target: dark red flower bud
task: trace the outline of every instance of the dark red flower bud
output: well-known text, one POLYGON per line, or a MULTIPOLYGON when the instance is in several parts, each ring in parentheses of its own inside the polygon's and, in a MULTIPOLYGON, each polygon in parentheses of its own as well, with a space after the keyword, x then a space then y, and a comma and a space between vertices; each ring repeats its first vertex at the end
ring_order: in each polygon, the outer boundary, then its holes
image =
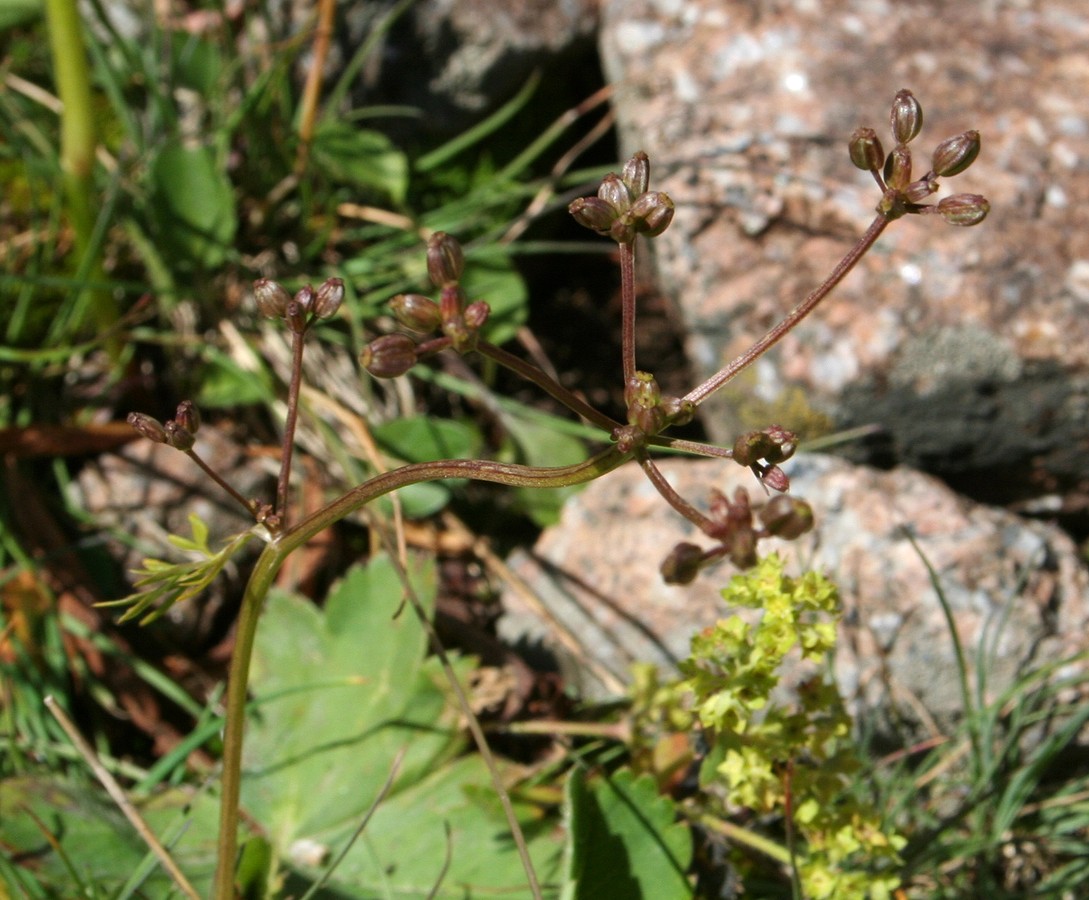
POLYGON ((783 470, 777 465, 770 465, 765 467, 756 467, 757 473, 760 480, 763 485, 770 490, 778 492, 784 492, 788 490, 790 485, 789 478, 783 470))
POLYGON ((907 144, 916 137, 922 128, 923 116, 920 105, 910 90, 902 89, 895 95, 892 105, 890 119, 891 127, 894 138, 899 144, 907 144))
POLYGON ((448 284, 459 281, 464 269, 464 256, 460 243, 450 235, 441 231, 433 234, 427 244, 427 266, 429 276, 435 286, 441 288, 448 284))
POLYGON ((479 330, 486 322, 490 315, 491 310, 489 305, 486 301, 478 300, 469 304, 464 311, 464 321, 467 327, 473 330, 479 330))
POLYGON ((668 584, 690 584, 697 577, 706 557, 702 548, 692 543, 683 542, 676 545, 659 567, 664 581, 668 584))
POLYGON ((423 333, 427 333, 437 330, 441 324, 441 315, 439 305, 429 298, 420 294, 410 293, 397 295, 390 302, 391 309, 398 323, 411 330, 423 333))
POLYGON ((889 188, 901 192, 907 188, 911 180, 912 164, 912 156, 910 150, 905 145, 897 145, 886 159, 884 167, 884 179, 889 188))
POLYGON ((168 437, 163 425, 156 419, 143 413, 133 412, 126 417, 127 423, 141 436, 156 443, 168 444, 168 437))
POLYGON ((310 284, 306 284, 297 291, 294 297, 294 301, 304 313, 309 313, 312 308, 314 297, 314 290, 310 284))
POLYGON ((765 454, 763 458, 770 463, 784 462, 793 456, 797 448, 797 437, 795 433, 777 425, 772 425, 762 431, 772 441, 773 449, 765 454))
POLYGON ((910 203, 918 203, 927 198, 937 191, 939 186, 937 181, 931 177, 927 177, 913 182, 903 191, 904 198, 910 203))
POLYGON ((663 398, 660 404, 670 424, 680 426, 686 425, 694 419, 697 408, 692 401, 670 396, 663 398))
POLYGON ((164 430, 166 434, 168 444, 177 449, 183 451, 191 450, 195 442, 193 434, 175 420, 171 420, 164 423, 164 430))
POLYGON ((643 151, 637 151, 625 165, 621 177, 633 198, 637 198, 648 190, 650 165, 648 155, 643 151))
POLYGON ((622 214, 628 210, 632 201, 632 196, 626 184, 614 172, 605 176, 597 193, 598 197, 607 203, 614 211, 618 215, 622 214))
POLYGON ((965 227, 975 225, 983 221, 989 213, 990 208, 989 203, 984 197, 974 194, 956 194, 942 199, 937 205, 938 214, 949 224, 965 227))
POLYGON ((375 339, 363 348, 360 359, 363 366, 373 377, 390 378, 405 374, 415 365, 417 359, 415 342, 405 334, 391 333, 375 339))
POLYGON ((598 197, 577 198, 569 204, 568 211, 579 224, 607 237, 617 215, 615 209, 607 202, 598 197))
POLYGON ((631 207, 628 214, 631 219, 635 231, 648 237, 655 237, 661 234, 672 221, 674 214, 674 205, 670 197, 665 192, 646 192, 638 197, 631 207))
POLYGON ((190 433, 195 435, 199 430, 201 422, 199 412, 191 400, 184 400, 178 406, 176 410, 175 421, 190 433))
POLYGON ((956 175, 964 171, 972 164, 979 154, 981 145, 979 131, 970 130, 943 141, 935 150, 932 162, 932 170, 940 177, 948 177, 956 175))
POLYGON ((335 315, 339 309, 345 297, 345 286, 342 279, 334 277, 326 280, 318 289, 313 300, 312 311, 314 316, 321 319, 328 319, 335 315))
POLYGON ((282 318, 285 313, 286 307, 291 298, 287 290, 277 282, 269 279, 260 279, 254 282, 253 291, 256 304, 261 315, 270 318, 282 318))
POLYGON ((758 513, 760 519, 767 531, 772 535, 789 540, 794 539, 811 530, 814 523, 813 511, 809 504, 804 501, 781 493, 769 501, 758 513))
POLYGON ((879 171, 884 163, 884 152, 880 141, 873 128, 859 128, 854 131, 849 140, 849 153, 852 163, 857 167, 865 171, 879 171))

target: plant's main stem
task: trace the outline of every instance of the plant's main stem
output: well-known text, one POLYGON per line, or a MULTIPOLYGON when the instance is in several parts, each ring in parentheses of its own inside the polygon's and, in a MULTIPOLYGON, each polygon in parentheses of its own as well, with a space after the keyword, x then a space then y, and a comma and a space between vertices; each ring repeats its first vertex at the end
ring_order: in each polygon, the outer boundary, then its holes
POLYGON ((234 878, 237 849, 242 760, 248 680, 257 627, 263 603, 278 571, 291 553, 323 530, 384 494, 415 483, 455 478, 465 478, 514 486, 559 487, 585 483, 616 468, 630 456, 610 446, 582 463, 566 467, 535 467, 481 460, 444 460, 412 464, 375 476, 303 520, 264 548, 247 583, 239 616, 227 685, 217 860, 213 897, 217 900, 234 900, 234 878))

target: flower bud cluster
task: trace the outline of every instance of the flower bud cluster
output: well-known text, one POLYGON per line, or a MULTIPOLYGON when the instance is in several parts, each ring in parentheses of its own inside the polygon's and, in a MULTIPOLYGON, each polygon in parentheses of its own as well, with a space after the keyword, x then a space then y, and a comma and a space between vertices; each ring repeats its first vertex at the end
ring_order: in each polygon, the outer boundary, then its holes
POLYGON ((792 457, 797 449, 797 438, 794 433, 777 425, 773 425, 759 431, 751 431, 736 439, 733 449, 733 460, 739 464, 750 468, 764 486, 774 491, 783 492, 789 489, 789 479, 778 464, 792 457))
POLYGON ((394 377, 406 373, 423 356, 451 347, 461 353, 475 349, 480 331, 490 316, 490 306, 483 300, 469 302, 460 282, 464 269, 464 254, 458 241, 446 232, 435 232, 427 243, 427 267, 429 278, 439 291, 439 301, 418 293, 406 293, 395 296, 390 302, 391 312, 400 326, 419 334, 430 334, 441 330, 444 336, 421 345, 409 336, 398 333, 384 335, 369 343, 361 354, 362 365, 373 376, 383 378, 394 377))
POLYGON ((660 570, 664 580, 671 585, 691 583, 705 566, 727 557, 738 568, 749 568, 757 563, 757 544, 762 539, 773 537, 792 540, 811 530, 814 520, 812 509, 807 502, 783 494, 777 496, 755 509, 745 488, 737 488, 732 499, 717 491, 712 492, 710 506, 710 525, 703 530, 716 541, 716 545, 706 550, 693 543, 685 542, 677 544, 662 564, 660 570))
POLYGON ((873 128, 858 128, 851 136, 848 146, 850 159, 856 167, 871 172, 884 193, 877 208, 878 212, 891 220, 907 214, 937 214, 949 224, 967 226, 978 224, 987 216, 990 207, 986 198, 976 194, 956 194, 945 198, 936 205, 928 205, 921 202, 938 191, 938 178, 954 176, 966 170, 977 158, 981 147, 979 131, 969 130, 942 141, 932 153, 930 167, 918 180, 912 178, 913 156, 908 144, 920 133, 923 122, 922 109, 914 95, 907 89, 898 92, 894 98, 890 114, 890 128, 895 145, 887 157, 873 128))
POLYGON ((649 160, 645 152, 640 151, 629 160, 620 175, 611 173, 605 177, 595 197, 576 198, 569 206, 569 213, 582 225, 621 244, 631 244, 638 235, 657 237, 669 226, 674 214, 674 204, 666 193, 649 190, 649 160))
POLYGON ((196 434, 200 427, 201 421, 199 411, 191 401, 185 399, 177 407, 175 417, 163 423, 148 415, 137 412, 130 413, 127 417, 128 424, 141 436, 156 443, 166 444, 184 452, 190 451, 194 446, 196 434))
POLYGON ((663 396, 654 375, 637 370, 626 385, 624 394, 627 407, 628 425, 614 430, 613 438, 622 452, 628 452, 645 443, 647 437, 656 435, 670 426, 687 424, 693 419, 696 409, 693 403, 677 397, 663 396))
POLYGON ((338 312, 345 295, 345 287, 342 278, 328 278, 316 291, 309 284, 305 285, 293 296, 279 282, 263 278, 254 282, 253 291, 256 304, 260 313, 267 318, 279 318, 285 320, 293 333, 300 334, 306 331, 315 320, 331 318, 338 312))

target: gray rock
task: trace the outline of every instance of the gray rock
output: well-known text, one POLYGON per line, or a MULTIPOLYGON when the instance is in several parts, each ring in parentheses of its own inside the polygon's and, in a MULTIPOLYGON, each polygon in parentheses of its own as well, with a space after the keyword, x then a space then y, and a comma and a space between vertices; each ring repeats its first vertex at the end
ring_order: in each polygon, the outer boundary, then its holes
POLYGON ((974 495, 1000 502, 1057 499, 1060 508, 1084 507, 1089 470, 1089 321, 1084 309, 1089 295, 1089 62, 1089 8, 1077 0, 1050 3, 902 4, 856 0, 772 5, 704 0, 611 0, 603 9, 601 44, 607 78, 618 86, 615 100, 625 154, 643 148, 652 156, 658 188, 669 191, 679 208, 673 225, 652 247, 660 283, 678 304, 688 329, 689 358, 702 378, 742 352, 820 282, 866 226, 878 197, 872 180, 849 163, 845 141, 855 126, 872 125, 889 150, 888 107, 895 90, 911 87, 925 108, 924 131, 913 144, 918 175, 929 166, 931 148, 948 136, 976 127, 983 135, 982 155, 968 171, 943 183, 948 191, 983 193, 993 203, 989 220, 974 229, 954 229, 935 219, 912 217, 893 224, 873 251, 813 316, 707 408, 706 423, 719 441, 778 420, 789 407, 815 429, 877 424, 884 432, 862 454, 868 460, 907 463, 943 475, 974 495))
MULTIPOLYGON (((1085 650, 1089 605, 1089 577, 1071 540, 1060 530, 965 500, 931 477, 906 468, 884 472, 820 454, 802 454, 787 464, 794 494, 809 501, 817 512, 817 528, 797 542, 762 542, 763 552, 780 551, 793 574, 811 568, 827 573, 840 588, 843 613, 835 670, 840 687, 856 713, 880 725, 896 710, 908 710, 908 719, 942 730, 963 713, 953 642, 927 565, 932 567, 953 615, 968 660, 971 684, 983 677, 985 697, 993 699, 1028 667, 1085 650)), ((719 594, 733 572, 728 565, 704 572, 690 587, 664 585, 657 566, 679 540, 710 543, 670 510, 634 464, 602 478, 567 503, 560 523, 544 532, 532 554, 517 560, 516 569, 540 595, 549 612, 582 646, 581 660, 560 646, 556 627, 513 593, 504 598, 509 611, 501 626, 504 637, 525 643, 540 640, 557 652, 576 686, 594 696, 603 696, 601 669, 623 681, 630 661, 642 660, 666 665, 686 655, 691 635, 729 613, 719 594)), ((671 483, 690 501, 704 501, 711 486, 730 494, 740 484, 757 500, 761 490, 750 473, 724 461, 672 461, 661 464, 671 483)))

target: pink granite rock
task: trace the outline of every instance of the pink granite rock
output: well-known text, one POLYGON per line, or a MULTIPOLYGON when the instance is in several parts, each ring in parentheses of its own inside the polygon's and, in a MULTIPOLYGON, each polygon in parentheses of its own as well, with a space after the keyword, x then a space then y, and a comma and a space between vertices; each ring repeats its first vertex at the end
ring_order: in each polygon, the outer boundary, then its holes
MULTIPOLYGON (((836 670, 841 687, 860 715, 886 717, 892 708, 908 709, 910 718, 944 727, 960 715, 961 703, 953 643, 927 565, 932 566, 951 609, 975 679, 983 674, 988 698, 996 697, 1024 666, 1059 659, 1086 648, 1089 617, 1089 578, 1072 541, 1062 531, 960 498, 934 478, 905 468, 883 472, 819 454, 804 454, 789 463, 793 494, 810 501, 817 513, 816 530, 798 541, 762 543, 761 548, 782 552, 794 574, 809 566, 827 574, 839 585, 844 613, 836 670), (985 665, 975 668, 980 647, 985 665)), ((566 504, 561 521, 543 534, 531 556, 519 560, 518 570, 540 594, 548 609, 582 643, 583 653, 622 681, 632 660, 668 662, 686 655, 690 638, 696 631, 730 613, 718 593, 734 571, 727 565, 705 572, 687 588, 664 585, 657 566, 679 540, 709 543, 668 508, 636 466, 628 466, 597 481, 566 504)), ((757 497, 760 490, 750 472, 720 461, 669 461, 662 467, 681 494, 694 501, 705 499, 711 486, 730 494, 740 484, 757 497)), ((513 593, 504 598, 509 611, 502 631, 507 638, 538 639, 557 649, 556 628, 535 614, 513 593)), ((587 667, 563 652, 576 684, 596 696, 602 691, 587 667)))
POLYGON ((786 407, 834 427, 876 423, 885 436, 868 448, 868 459, 916 465, 941 474, 975 495, 1007 503, 1052 495, 1052 506, 1080 509, 1089 495, 1089 188, 1089 7, 1077 0, 1048 3, 906 4, 853 0, 789 4, 754 4, 713 0, 613 0, 604 4, 601 42, 606 75, 614 84, 624 152, 646 149, 655 165, 654 179, 678 204, 673 226, 653 245, 658 278, 683 311, 693 365, 704 378, 750 345, 826 275, 871 219, 878 196, 872 178, 851 166, 846 140, 856 126, 873 126, 889 150, 888 107, 898 88, 911 87, 924 108, 923 132, 912 144, 921 176, 937 142, 972 127, 982 133, 982 153, 970 170, 943 182, 945 191, 983 193, 993 208, 983 225, 961 230, 933 218, 912 217, 893 224, 867 259, 816 313, 708 409, 707 424, 718 440, 779 419, 786 407))

